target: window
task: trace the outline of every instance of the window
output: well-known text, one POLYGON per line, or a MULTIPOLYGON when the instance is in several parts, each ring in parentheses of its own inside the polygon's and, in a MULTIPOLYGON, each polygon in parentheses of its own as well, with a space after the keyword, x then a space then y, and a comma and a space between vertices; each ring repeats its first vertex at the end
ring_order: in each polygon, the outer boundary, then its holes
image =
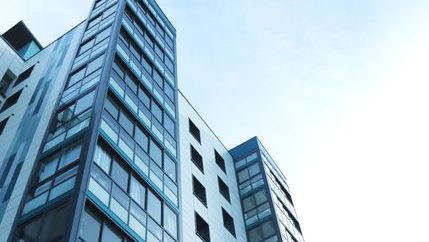
POLYGON ((206 191, 204 186, 193 176, 192 175, 193 185, 193 194, 207 207, 206 191))
POLYGON ((7 118, 1 121, 0 122, 0 135, 1 135, 8 121, 9 117, 7 117, 7 118))
POLYGON ((214 151, 215 155, 215 159, 216 163, 221 169, 222 171, 226 173, 226 172, 225 162, 222 156, 215 150, 214 151))
POLYGON ((201 143, 200 131, 194 123, 189 119, 189 131, 196 140, 200 143, 201 143))
POLYGON ((161 75, 162 74, 158 74, 160 73, 155 69, 153 72, 153 77, 156 83, 161 87, 163 87, 163 79, 161 75))
POLYGON ((113 99, 111 95, 109 95, 106 100, 104 106, 104 107, 111 116, 116 120, 118 119, 119 113, 119 108, 113 99))
POLYGON ((224 183, 220 177, 218 177, 218 183, 219 191, 225 199, 229 202, 230 202, 230 197, 229 190, 228 186, 224 183))
POLYGON ((18 100, 22 92, 22 89, 20 90, 6 99, 2 108, 1 108, 0 112, 2 112, 7 109, 14 105, 18 100))
POLYGON ((11 71, 8 69, 2 78, 0 82, 0 95, 1 95, 5 96, 7 91, 8 90, 10 85, 15 78, 16 78, 12 71, 11 71))
POLYGON ((161 202, 159 198, 150 191, 148 191, 147 206, 147 211, 150 216, 156 221, 160 224, 161 224, 161 211, 162 207, 161 206, 161 202))
POLYGON ((79 81, 83 79, 85 75, 85 67, 81 67, 83 68, 77 70, 71 74, 70 78, 69 79, 69 83, 68 81, 67 87, 73 86, 75 84, 79 81))
POLYGON ((235 237, 236 236, 235 231, 234 221, 231 215, 223 208, 222 209, 223 223, 225 228, 235 237))
POLYGON ((244 209, 247 210, 249 210, 246 208, 251 208, 257 205, 262 204, 262 203, 267 201, 267 196, 265 190, 262 190, 255 193, 251 196, 247 198, 248 199, 242 203, 245 204, 244 209), (249 201, 250 206, 248 206, 248 204, 246 201, 249 201))
POLYGON ((112 170, 111 175, 113 179, 124 191, 128 191, 128 177, 129 175, 127 171, 115 160, 114 161, 112 166, 112 170))
POLYGON ((132 136, 133 134, 134 127, 133 123, 128 115, 121 111, 120 114, 119 121, 120 125, 124 128, 124 130, 128 132, 128 134, 132 136))
POLYGON ((137 126, 136 125, 135 132, 135 140, 140 147, 144 150, 146 151, 148 150, 149 140, 148 135, 137 126))
POLYGON ((18 85, 30 77, 31 74, 34 67, 35 66, 33 66, 29 68, 20 74, 17 79, 14 85, 14 87, 18 85))
POLYGON ((110 167, 112 158, 111 157, 107 152, 105 149, 104 149, 99 145, 98 144, 95 152, 94 161, 102 170, 103 170, 108 174, 110 174, 110 167))
POLYGON ((210 241, 210 235, 209 226, 207 223, 199 214, 195 212, 195 225, 196 233, 203 241, 208 242, 210 241))
MULTIPOLYGON (((264 240, 275 234, 275 232, 274 225, 272 221, 268 221, 251 230, 248 233, 249 242, 255 242, 266 241, 264 240)), ((272 240, 275 241, 277 240, 272 240)))
POLYGON ((63 154, 61 160, 59 164, 59 169, 60 169, 78 160, 81 152, 81 146, 80 144, 76 144, 66 149, 63 154))
POLYGON ((69 216, 67 206, 62 206, 52 210, 45 214, 40 215, 23 225, 18 228, 17 238, 14 239, 14 241, 63 241, 64 224, 65 225, 64 221, 66 221, 69 216))
POLYGON ((94 91, 90 93, 79 99, 76 103, 76 107, 74 111, 74 113, 78 114, 86 110, 91 107, 94 99, 95 93, 94 91))
POLYGON ((164 227, 168 233, 169 232, 174 238, 177 238, 177 215, 166 205, 164 205, 164 214, 163 212, 164 217, 163 222, 164 220, 164 227))
POLYGON ((173 102, 175 102, 175 100, 174 89, 166 82, 164 82, 164 91, 167 97, 173 102))
POLYGON ((156 141, 151 140, 150 143, 150 150, 149 154, 152 159, 161 167, 162 167, 162 153, 161 148, 154 142, 156 141))
POLYGON ((260 173, 260 168, 258 163, 256 163, 252 165, 251 166, 246 168, 238 173, 238 177, 239 183, 241 183, 256 175, 260 173))
MULTIPOLYGON (((114 226, 109 220, 104 218, 104 216, 97 212, 92 209, 92 206, 87 206, 84 211, 82 215, 79 227, 79 239, 76 241, 89 242, 95 241, 106 242, 118 242, 131 241, 114 226)), ((33 241, 39 241, 38 239, 33 241)))
POLYGON ((143 208, 145 207, 145 203, 146 189, 133 175, 131 179, 130 191, 130 195, 133 200, 143 208))
POLYGON ((168 155, 164 154, 164 170, 165 174, 167 174, 169 178, 171 178, 175 183, 176 179, 176 165, 175 163, 168 155))
POLYGON ((165 60, 165 64, 170 72, 173 73, 174 73, 174 64, 172 60, 171 61, 169 57, 166 57, 165 60))
POLYGON ((99 236, 101 228, 101 221, 96 217, 99 217, 94 215, 89 211, 85 211, 82 216, 80 224, 79 235, 82 240, 86 242, 87 241, 98 241, 99 236))
POLYGON ((102 65, 104 61, 104 55, 101 56, 94 60, 90 62, 87 66, 87 72, 86 70, 87 75, 102 67, 102 65))
POLYGON ((157 104, 154 102, 152 102, 151 111, 154 116, 158 121, 162 123, 162 118, 163 114, 161 109, 158 104, 157 104))
POLYGON ((194 164, 200 169, 200 171, 204 173, 203 160, 202 156, 201 156, 195 148, 191 145, 190 147, 191 151, 191 159, 194 164))
POLYGON ((164 114, 164 126, 167 131, 171 136, 175 137, 175 124, 173 120, 165 113, 164 114))
POLYGON ((102 242, 122 242, 122 239, 119 234, 115 229, 111 228, 111 226, 107 225, 105 225, 103 229, 102 236, 102 242))

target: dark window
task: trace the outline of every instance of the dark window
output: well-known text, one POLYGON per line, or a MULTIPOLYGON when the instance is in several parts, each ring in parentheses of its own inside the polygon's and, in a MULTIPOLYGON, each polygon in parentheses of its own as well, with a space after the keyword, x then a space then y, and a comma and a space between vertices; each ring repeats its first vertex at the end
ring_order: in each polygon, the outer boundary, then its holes
POLYGON ((0 82, 0 95, 1 95, 5 96, 8 89, 13 80, 16 78, 14 74, 8 69, 2 78, 0 82))
POLYGON ((197 213, 195 211, 195 224, 196 234, 204 241, 208 242, 210 241, 210 237, 209 226, 205 220, 197 213))
POLYGON ((50 211, 47 214, 41 215, 32 220, 20 228, 17 235, 18 237, 15 241, 63 241, 64 226, 68 216, 68 210, 66 206, 63 206, 50 211))
POLYGON ((201 143, 201 140, 200 131, 194 123, 189 119, 189 131, 198 142, 201 143))
POLYGON ((225 184, 220 177, 218 177, 218 181, 219 191, 228 202, 230 202, 230 198, 229 189, 227 185, 225 184))
POLYGON ((5 119, 1 121, 0 122, 0 135, 1 135, 8 121, 9 117, 5 119))
POLYGON ((222 171, 226 173, 225 161, 224 160, 222 156, 215 150, 214 152, 215 154, 215 158, 216 164, 220 167, 222 171))
POLYGON ((33 66, 29 68, 20 74, 17 79, 14 85, 15 86, 19 85, 21 83, 30 77, 31 74, 34 67, 35 66, 33 66))
POLYGON ((1 112, 9 108, 15 104, 18 100, 22 92, 22 89, 20 90, 11 96, 6 99, 2 108, 0 111, 1 112))
POLYGON ((206 206, 207 206, 206 191, 204 186, 193 176, 192 175, 193 183, 193 194, 206 206))
POLYGON ((190 147, 191 153, 191 159, 194 164, 204 173, 203 160, 202 156, 201 156, 195 148, 191 145, 190 147))
POLYGON ((232 217, 223 207, 222 209, 223 223, 225 228, 235 237, 236 236, 235 231, 234 221, 232 217))

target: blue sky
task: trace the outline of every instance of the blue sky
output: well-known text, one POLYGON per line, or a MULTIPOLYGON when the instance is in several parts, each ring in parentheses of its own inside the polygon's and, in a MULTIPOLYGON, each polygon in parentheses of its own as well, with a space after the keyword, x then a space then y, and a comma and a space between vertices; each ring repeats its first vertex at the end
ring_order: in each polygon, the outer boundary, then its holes
MULTIPOLYGON (((371 241, 429 241, 427 230, 429 215, 428 175, 429 149, 429 72, 429 1, 413 1, 277 0, 258 1, 254 0, 199 0, 175 1, 159 0, 159 3, 178 30, 178 67, 180 88, 228 147, 232 147, 257 134, 288 176, 306 241, 338 242, 371 241)), ((4 12, 0 26, 2 32, 22 17, 44 45, 50 42, 85 18, 89 8, 89 2, 82 0, 47 1, 42 6, 36 1, 15 0, 2 3, 4 12)))

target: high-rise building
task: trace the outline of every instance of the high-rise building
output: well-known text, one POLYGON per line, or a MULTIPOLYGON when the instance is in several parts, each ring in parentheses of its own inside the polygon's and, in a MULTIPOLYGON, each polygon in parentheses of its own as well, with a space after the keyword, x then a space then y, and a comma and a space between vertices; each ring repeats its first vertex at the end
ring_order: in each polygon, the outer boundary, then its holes
POLYGON ((9 241, 205 241, 304 241, 285 177, 256 137, 229 151, 178 89, 176 65, 176 31, 154 0, 95 0, 87 19, 48 46, 43 47, 22 21, 0 36, 0 237, 9 241))

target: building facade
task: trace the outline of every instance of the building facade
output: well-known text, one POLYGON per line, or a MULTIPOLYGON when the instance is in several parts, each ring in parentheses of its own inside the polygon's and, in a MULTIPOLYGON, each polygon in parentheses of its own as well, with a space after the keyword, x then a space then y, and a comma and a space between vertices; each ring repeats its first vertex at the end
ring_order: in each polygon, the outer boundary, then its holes
POLYGON ((231 150, 226 148, 178 89, 176 62, 176 30, 154 0, 95 0, 87 19, 48 46, 43 48, 24 23, 20 22, 2 35, 0 41, 0 211, 0 236, 10 241, 259 241, 303 241, 300 228, 285 178, 258 140, 254 138, 231 150), (255 151, 256 157, 241 166, 243 157, 251 156, 255 151), (248 177, 243 181, 243 171, 249 168, 248 177), (254 173, 253 164, 259 164, 258 173, 254 173))

